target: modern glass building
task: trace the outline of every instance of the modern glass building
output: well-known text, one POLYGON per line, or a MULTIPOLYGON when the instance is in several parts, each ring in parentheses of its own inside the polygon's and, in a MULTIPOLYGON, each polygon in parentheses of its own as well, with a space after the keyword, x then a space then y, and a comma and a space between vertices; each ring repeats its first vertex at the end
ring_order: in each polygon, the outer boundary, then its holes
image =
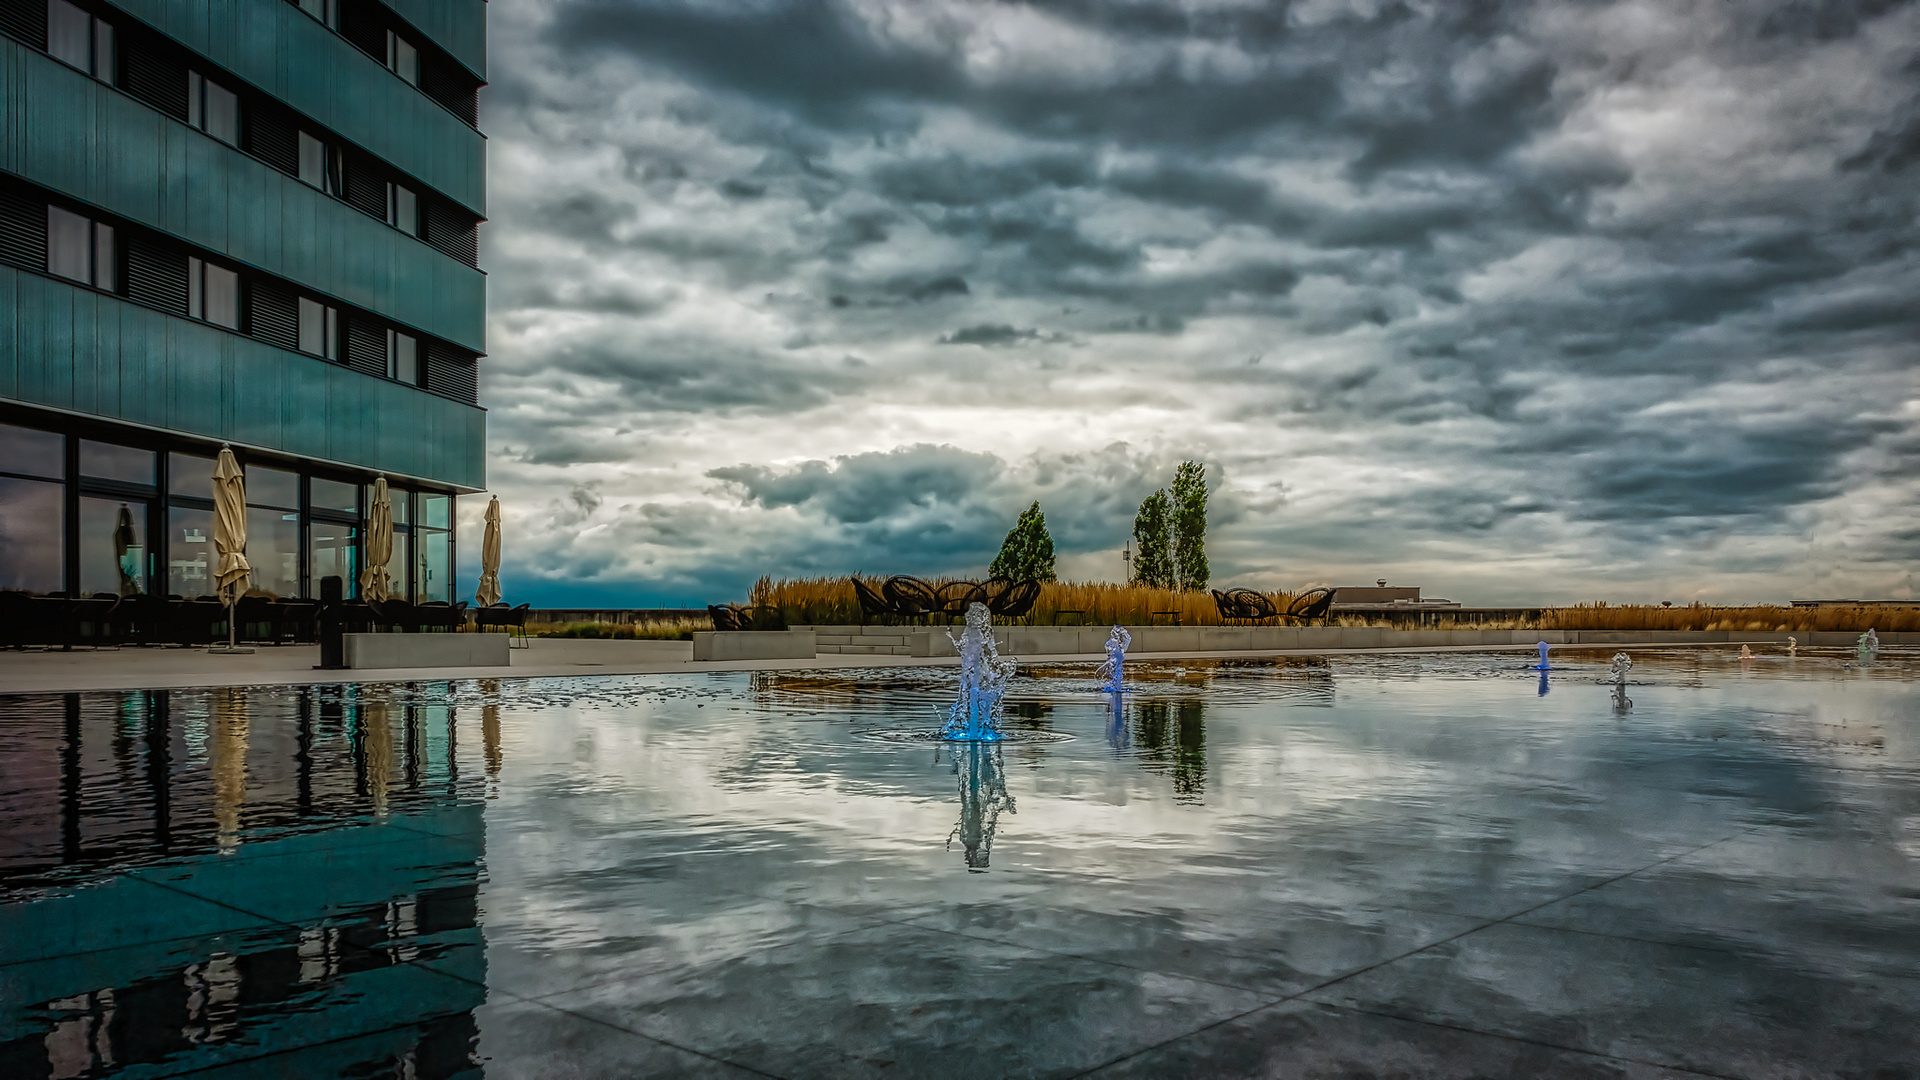
POLYGON ((477 404, 476 364, 484 349, 484 276, 477 267, 477 227, 484 214, 484 141, 476 126, 476 94, 485 74, 485 0, 0 0, 0 589, 42 594, 212 594, 212 457, 227 443, 245 465, 253 591, 277 597, 317 596, 322 576, 341 573, 355 588, 370 484, 383 474, 394 493, 394 582, 415 601, 456 599, 453 521, 456 495, 484 487, 484 414, 477 404))

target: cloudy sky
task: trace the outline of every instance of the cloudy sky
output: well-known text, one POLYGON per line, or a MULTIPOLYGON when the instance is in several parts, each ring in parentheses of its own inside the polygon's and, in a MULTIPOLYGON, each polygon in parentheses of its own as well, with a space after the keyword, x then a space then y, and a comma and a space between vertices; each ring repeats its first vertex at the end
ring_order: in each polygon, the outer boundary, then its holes
MULTIPOLYGON (((490 5, 490 223, 481 230, 492 307, 481 397, 489 412, 490 480, 505 506, 508 595, 546 605, 675 605, 737 600, 760 574, 981 573, 1020 508, 1040 500, 1070 578, 1117 579, 1134 509, 1188 457, 1208 466, 1215 582, 1271 588, 1388 579, 1469 603, 1913 596, 1920 494, 1920 6, 1889 0, 1542 0, 520 0, 490 5)), ((465 500, 467 562, 478 549, 478 499, 465 500)))

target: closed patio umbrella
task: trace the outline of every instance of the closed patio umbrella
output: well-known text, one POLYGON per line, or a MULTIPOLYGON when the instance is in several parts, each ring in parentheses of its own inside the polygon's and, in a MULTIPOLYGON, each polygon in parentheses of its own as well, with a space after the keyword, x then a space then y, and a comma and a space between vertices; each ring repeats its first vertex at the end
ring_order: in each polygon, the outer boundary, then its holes
POLYGON ((367 522, 366 547, 367 564, 361 575, 361 590, 364 598, 375 603, 383 603, 389 599, 392 586, 388 565, 392 557, 394 533, 391 502, 386 481, 383 475, 376 479, 367 522))
POLYGON ((247 540, 244 476, 230 448, 222 446, 212 478, 215 509, 214 547, 217 559, 215 570, 216 594, 228 609, 229 643, 225 648, 213 647, 210 652, 233 653, 249 653, 253 650, 237 648, 237 601, 246 591, 250 575, 250 565, 244 553, 247 540))
POLYGON ((502 596, 498 578, 498 574, 501 558, 501 528, 499 503, 496 496, 491 498, 485 513, 485 527, 481 552, 481 573, 475 596, 476 604, 481 607, 486 607, 498 602, 502 596))

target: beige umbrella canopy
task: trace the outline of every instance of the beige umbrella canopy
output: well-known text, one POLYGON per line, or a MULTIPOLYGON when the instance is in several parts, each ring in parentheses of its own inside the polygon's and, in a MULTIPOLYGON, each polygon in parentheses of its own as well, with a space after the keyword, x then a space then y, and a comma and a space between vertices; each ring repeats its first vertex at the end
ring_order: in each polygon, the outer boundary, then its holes
POLYGON ((498 574, 501 558, 501 528, 499 502, 497 496, 491 498, 485 513, 485 526, 481 554, 481 573, 475 596, 477 606, 486 607, 500 601, 501 595, 498 574))
POLYGON ((214 544, 217 561, 215 572, 216 593, 222 603, 232 608, 246 591, 251 567, 244 553, 247 541, 244 477, 230 448, 222 447, 212 477, 215 512, 214 544))
POLYGON ((360 576, 362 597, 377 604, 389 600, 392 584, 388 567, 393 551, 393 523, 391 503, 386 481, 383 475, 376 479, 367 525, 366 544, 367 565, 360 576))
POLYGON ((250 572, 250 565, 244 554, 247 539, 244 476, 230 448, 223 446, 218 456, 212 482, 215 507, 214 542, 216 557, 215 577, 216 595, 228 609, 229 642, 224 646, 212 646, 209 653, 245 654, 253 650, 237 648, 237 601, 246 593, 250 572))

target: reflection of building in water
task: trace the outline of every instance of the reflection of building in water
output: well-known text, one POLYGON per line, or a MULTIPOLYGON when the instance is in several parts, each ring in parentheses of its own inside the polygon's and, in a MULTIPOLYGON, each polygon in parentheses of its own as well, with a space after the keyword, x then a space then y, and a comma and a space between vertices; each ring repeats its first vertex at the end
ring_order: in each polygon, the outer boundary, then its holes
POLYGON ((1000 812, 1015 813, 1015 806, 1006 789, 1000 743, 952 743, 947 750, 951 753, 961 801, 960 819, 946 841, 950 850, 956 838, 962 843, 966 865, 970 871, 983 871, 989 867, 991 848, 1000 812))
POLYGON ((1176 801, 1199 802, 1204 795, 1206 778, 1204 704, 1200 699, 1173 701, 1140 701, 1137 707, 1133 740, 1136 752, 1148 769, 1170 771, 1176 801))
POLYGON ((24 697, 0 699, 0 792, 0 830, 25 846, 0 850, 0 917, 9 967, 0 1001, 0 1076, 41 1078, 197 1070, 272 1052, 275 1075, 475 1076, 473 1010, 484 1001, 486 965, 477 919, 478 870, 484 852, 479 755, 464 759, 457 727, 479 720, 477 710, 411 702, 385 691, 323 688, 293 692, 155 692, 24 697), (384 790, 388 817, 374 821, 374 791, 384 790))

